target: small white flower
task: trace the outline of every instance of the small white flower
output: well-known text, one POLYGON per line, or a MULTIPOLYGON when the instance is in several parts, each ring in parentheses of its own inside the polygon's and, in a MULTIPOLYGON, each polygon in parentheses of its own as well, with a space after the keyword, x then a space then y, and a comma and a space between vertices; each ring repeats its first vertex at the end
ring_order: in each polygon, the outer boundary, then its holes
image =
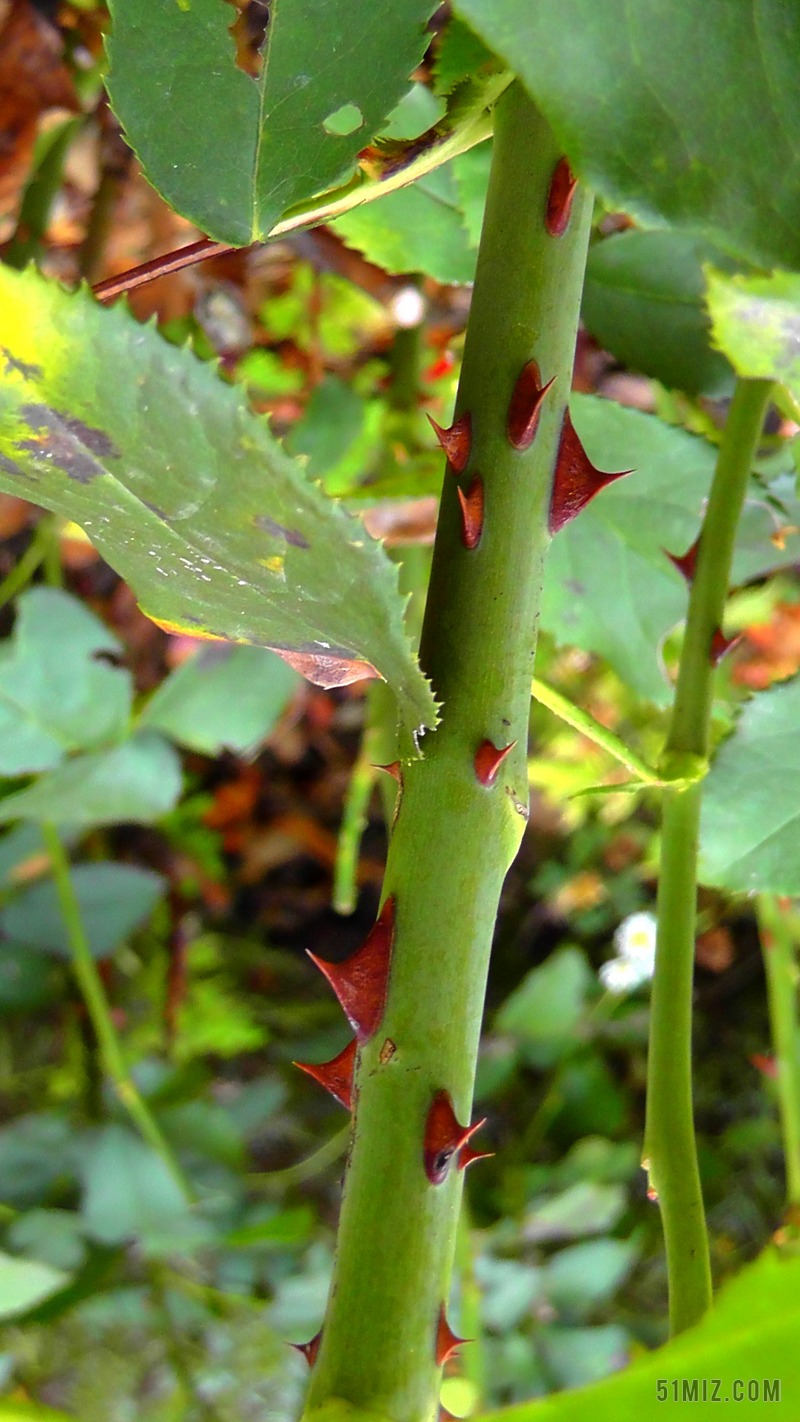
POLYGON ((641 912, 628 916, 619 926, 613 938, 617 956, 602 965, 599 971, 600 979, 607 991, 620 994, 633 991, 652 977, 655 963, 657 921, 654 915, 648 912, 641 912))

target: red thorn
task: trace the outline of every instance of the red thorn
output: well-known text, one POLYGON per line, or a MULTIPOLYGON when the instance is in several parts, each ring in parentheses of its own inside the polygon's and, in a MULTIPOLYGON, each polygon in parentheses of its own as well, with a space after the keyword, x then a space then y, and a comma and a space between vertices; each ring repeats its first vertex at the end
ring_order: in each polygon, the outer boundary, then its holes
POLYGON ((448 428, 442 428, 429 414, 427 417, 454 473, 460 475, 466 467, 470 456, 472 436, 471 425, 471 415, 468 411, 448 428))
POLYGON ((373 768, 377 770, 382 771, 391 776, 398 784, 402 784, 401 761, 396 761, 385 764, 376 764, 373 768))
POLYGON ((545 223, 548 233, 554 237, 562 236, 566 231, 570 218, 572 205, 578 181, 572 172, 567 159, 563 156, 557 163, 552 176, 547 201, 545 223))
POLYGON ((507 421, 507 432, 509 441, 513 447, 519 450, 525 450, 532 444, 538 425, 542 402, 547 392, 553 384, 554 378, 542 386, 539 368, 536 360, 531 360, 523 368, 516 382, 509 405, 507 421))
POLYGON ((295 1066, 313 1078, 349 1111, 352 1107, 352 1094, 357 1044, 354 1039, 333 1059, 325 1063, 317 1064, 294 1062, 295 1066))
POLYGON ((700 540, 699 535, 683 555, 675 555, 664 549, 666 555, 688 584, 692 583, 695 573, 700 540))
POLYGON ((517 744, 516 740, 502 748, 498 748, 490 740, 484 740, 479 745, 474 758, 474 767, 477 778, 482 785, 490 787, 495 783, 501 764, 517 744))
POLYGON ((710 659, 712 666, 716 667, 720 662, 742 639, 742 634, 727 638, 718 626, 712 637, 710 647, 710 659))
POLYGON ((290 1346, 304 1355, 308 1363, 309 1367, 313 1367, 318 1353, 322 1335, 321 1329, 307 1343, 291 1343, 290 1346))
POLYGON ((477 473, 473 478, 465 494, 459 486, 457 491, 462 513, 462 541, 467 549, 473 550, 478 546, 482 534, 484 515, 484 497, 483 480, 477 473))
POLYGON ((777 1063, 774 1057, 758 1053, 752 1053, 749 1058, 752 1065, 764 1075, 775 1080, 778 1076, 778 1068, 777 1063))
MULTIPOLYGON (((464 1170, 471 1164, 483 1159, 493 1158, 495 1153, 491 1151, 475 1151, 469 1145, 465 1145, 459 1152, 457 1159, 458 1170, 464 1170)), ((480 1125, 485 1123, 483 1120, 480 1125)))
POLYGON ((564 415, 550 506, 549 523, 550 533, 554 534, 575 517, 592 498, 611 482, 633 471, 629 470, 606 472, 597 470, 591 463, 572 424, 568 409, 564 415))
POLYGON ((446 1318, 445 1305, 441 1304, 437 1326, 435 1356, 436 1364, 440 1367, 449 1360, 462 1345, 473 1340, 457 1337, 450 1328, 446 1318))
POLYGON ((471 1126, 462 1126, 456 1118, 450 1094, 444 1089, 435 1094, 426 1119, 423 1154, 425 1172, 433 1185, 440 1185, 445 1179, 453 1156, 462 1149, 473 1135, 485 1124, 485 1119, 471 1126))
POLYGON ((390 896, 385 902, 375 924, 360 948, 341 964, 335 964, 322 960, 308 950, 308 955, 329 981, 360 1043, 369 1040, 379 1026, 385 1009, 395 925, 395 898, 390 896))

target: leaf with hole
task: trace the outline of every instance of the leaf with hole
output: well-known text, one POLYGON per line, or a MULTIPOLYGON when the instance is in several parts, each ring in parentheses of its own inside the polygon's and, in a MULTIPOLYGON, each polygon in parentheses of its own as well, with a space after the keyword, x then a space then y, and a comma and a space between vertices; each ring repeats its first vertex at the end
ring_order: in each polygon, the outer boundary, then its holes
POLYGON ((243 245, 265 238, 287 209, 350 178, 360 153, 407 90, 410 75, 423 58, 428 40, 425 27, 435 7, 434 0, 353 0, 333 6, 326 0, 284 0, 270 7, 261 50, 241 51, 237 66, 237 43, 230 31, 237 13, 219 0, 142 0, 135 5, 116 0, 109 44, 111 102, 150 181, 172 206, 217 240, 243 245))
POLYGON ((612 206, 623 209, 645 225, 670 225, 702 232, 725 248, 761 265, 800 266, 800 69, 795 61, 800 45, 800 7, 784 0, 673 0, 666 6, 662 0, 605 0, 578 0, 533 4, 528 0, 457 0, 457 12, 517 73, 550 122, 573 167, 612 206))
POLYGON ((71 295, 31 271, 22 275, 1 270, 0 299, 4 304, 4 375, 0 381, 0 488, 61 512, 82 525, 97 548, 130 584, 147 613, 170 629, 204 637, 272 647, 299 671, 327 687, 379 675, 393 686, 408 731, 435 723, 434 700, 407 642, 395 566, 356 520, 318 490, 271 436, 265 421, 249 413, 239 391, 221 382, 212 368, 133 321, 121 306, 104 311, 84 291, 71 295))

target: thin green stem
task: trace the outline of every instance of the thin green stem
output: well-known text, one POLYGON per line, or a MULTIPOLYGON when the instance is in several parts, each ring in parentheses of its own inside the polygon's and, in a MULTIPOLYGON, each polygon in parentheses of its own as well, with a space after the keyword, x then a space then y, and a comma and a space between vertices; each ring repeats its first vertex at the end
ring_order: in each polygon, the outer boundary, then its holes
POLYGON ((344 804, 342 820, 337 842, 336 858, 334 868, 332 901, 335 912, 345 915, 350 914, 355 910, 357 896, 357 872, 361 840, 368 821, 368 807, 375 780, 378 773, 371 759, 368 747, 368 737, 365 732, 361 749, 353 767, 344 804))
POLYGON ((144 1139, 159 1155, 188 1200, 192 1200, 192 1191, 174 1155, 129 1072, 113 1022, 101 979, 86 936, 79 903, 70 871, 68 855, 54 825, 46 822, 41 825, 42 837, 51 863, 58 901, 69 939, 72 969, 80 990, 97 1039, 104 1068, 112 1082, 117 1096, 144 1139))
POLYGON ((249 1173, 246 1178, 249 1187, 269 1189, 279 1188, 284 1191, 287 1187, 303 1183, 319 1174, 337 1161, 345 1153, 350 1135, 349 1128, 346 1127, 338 1132, 313 1153, 291 1166, 274 1171, 249 1173))
POLYGON ((798 1029, 798 969, 797 950, 800 937, 798 915, 771 895, 761 894, 756 903, 765 969, 771 1034, 777 1070, 777 1087, 784 1148, 787 1188, 787 1208, 797 1210, 800 1206, 800 1033, 798 1029))
POLYGON ((532 681, 532 695, 539 702, 610 755, 634 774, 644 783, 659 787, 665 783, 661 775, 634 752, 612 732, 598 722, 588 713, 571 702, 554 688, 534 677, 532 681))
POLYGON ((501 887, 520 844, 528 812, 527 736, 532 668, 554 465, 569 389, 591 214, 591 194, 578 188, 566 232, 552 236, 544 223, 552 177, 562 154, 556 138, 520 86, 514 84, 497 103, 491 175, 455 415, 471 418, 469 457, 459 478, 446 471, 419 658, 441 705, 441 724, 422 744, 423 758, 405 764, 399 810, 391 837, 384 890, 396 903, 396 924, 387 1001, 379 1029, 359 1048, 354 1093, 356 1109, 344 1189, 334 1276, 305 1414, 315 1422, 369 1415, 399 1422, 431 1422, 437 1413, 442 1363, 437 1356, 437 1326, 449 1296, 463 1177, 454 1160, 444 1179, 434 1184, 423 1165, 426 1124, 437 1093, 448 1092, 459 1123, 469 1120, 490 950, 501 887), (541 403, 535 438, 524 448, 513 446, 507 432, 509 403, 522 372, 534 359, 550 389, 541 403), (483 484, 483 517, 479 541, 466 537, 461 502, 478 480, 483 484), (508 752, 489 784, 477 774, 476 755, 486 742, 508 752))
POLYGON ((4 607, 10 602, 26 587, 45 558, 46 549, 42 541, 35 535, 25 552, 0 584, 0 608, 4 607))
POLYGON ((677 1333, 699 1321, 712 1303, 710 1260, 694 1133, 691 1061, 692 999, 696 912, 697 849, 703 780, 690 778, 707 764, 713 685, 712 641, 721 624, 727 592, 736 530, 772 384, 739 380, 736 387, 721 445, 698 549, 671 724, 660 768, 665 777, 677 781, 663 792, 661 869, 659 886, 657 947, 651 1011, 646 1128, 644 1158, 661 1207, 668 1267, 671 1331, 677 1333), (690 784, 679 778, 688 772, 690 784))

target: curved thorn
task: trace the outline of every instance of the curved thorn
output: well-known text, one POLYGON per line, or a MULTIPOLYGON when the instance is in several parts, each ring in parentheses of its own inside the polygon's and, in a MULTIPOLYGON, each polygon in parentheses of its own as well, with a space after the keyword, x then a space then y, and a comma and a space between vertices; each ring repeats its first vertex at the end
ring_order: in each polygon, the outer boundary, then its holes
POLYGON ((538 363, 532 359, 523 368, 516 381, 509 405, 507 420, 507 435, 512 447, 518 450, 525 450, 532 444, 538 426, 542 403, 547 392, 554 383, 555 376, 543 386, 538 363))
POLYGON ((699 535, 683 555, 674 555, 666 549, 662 550, 673 565, 684 578, 687 584, 692 584, 695 573, 700 540, 699 535))
POLYGON ((721 661, 742 639, 743 634, 737 634, 729 638, 722 632, 721 628, 717 627, 714 632, 711 641, 709 655, 712 666, 716 667, 721 661))
POLYGON ((483 786, 490 787, 495 783, 501 764, 514 748, 518 742, 513 741, 503 748, 498 748, 490 740, 483 740, 477 748, 474 759, 474 766, 476 777, 483 786))
MULTIPOLYGON (((494 1157, 495 1152, 491 1151, 475 1151, 469 1145, 465 1145, 459 1152, 457 1158, 457 1165, 459 1170, 464 1170, 470 1165, 480 1160, 494 1157)), ((485 1123, 485 1119, 479 1123, 481 1126, 485 1123)))
POLYGON ((450 1094, 444 1089, 435 1094, 426 1119, 423 1148, 423 1161, 426 1174, 433 1185, 439 1185, 445 1180, 453 1156, 460 1152, 473 1135, 485 1124, 485 1118, 472 1126, 462 1126, 456 1118, 450 1094))
POLYGON ((395 898, 391 897, 386 900, 372 929, 361 947, 342 963, 332 963, 319 958, 308 949, 308 955, 328 980, 353 1028, 359 1043, 367 1041, 379 1027, 385 1008, 395 927, 395 898))
POLYGON ((471 424, 471 414, 467 412, 447 428, 442 428, 429 414, 427 417, 446 456, 450 467, 456 475, 460 475, 466 467, 470 456, 472 435, 471 424))
POLYGON ((332 1060, 319 1064, 302 1063, 296 1061, 292 1064, 313 1078, 329 1092, 348 1111, 352 1109, 352 1094, 357 1044, 355 1038, 332 1060))
POLYGON ((304 1355, 309 1367, 313 1367, 318 1353, 322 1335, 321 1328, 307 1343, 289 1343, 291 1347, 304 1355))
POLYGON ((473 550, 478 546, 482 534, 484 515, 484 496, 483 481, 480 475, 475 474, 465 494, 459 486, 457 492, 461 508, 462 520, 462 541, 467 550, 473 550))
POLYGON ((398 784, 402 784, 402 773, 400 760, 385 764, 376 764, 372 767, 391 776, 398 784))
POLYGON ((436 1334, 435 1357, 437 1366, 441 1367, 450 1359, 463 1344, 474 1341, 470 1339, 461 1338, 454 1334, 447 1321, 444 1303, 440 1307, 436 1334))
POLYGON ((608 472, 597 470, 591 463, 573 426, 568 408, 564 415, 550 506, 549 530, 553 535, 578 514, 588 502, 608 484, 633 471, 627 470, 608 472))
POLYGON ((545 220, 546 229, 551 236, 559 237, 564 234, 569 223, 572 205, 578 181, 572 172, 566 157, 562 157, 556 165, 552 176, 547 200, 545 220))

